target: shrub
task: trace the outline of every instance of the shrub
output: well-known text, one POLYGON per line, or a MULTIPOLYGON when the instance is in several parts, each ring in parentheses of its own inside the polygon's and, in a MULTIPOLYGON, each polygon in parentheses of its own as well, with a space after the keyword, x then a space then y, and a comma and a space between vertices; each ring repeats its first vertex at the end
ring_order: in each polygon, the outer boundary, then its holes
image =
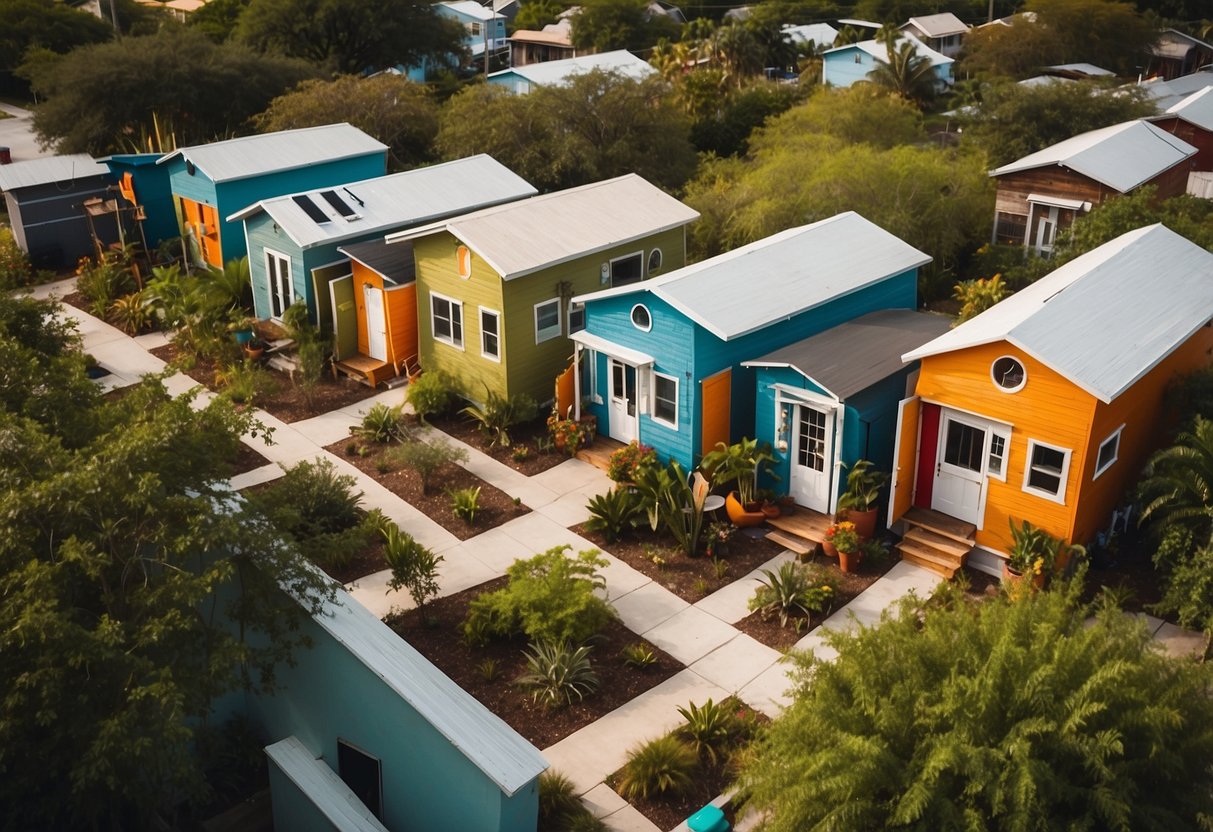
POLYGON ((1001 274, 996 274, 991 278, 962 281, 955 285, 953 297, 962 304, 956 323, 958 325, 974 317, 1003 300, 1008 295, 1008 287, 1003 283, 1001 274))
POLYGON ((657 798, 666 795, 681 795, 691 788, 698 764, 695 751, 673 735, 665 735, 642 745, 631 751, 621 774, 619 785, 622 796, 629 800, 657 798))
POLYGON ((710 698, 701 706, 697 706, 692 702, 685 708, 679 706, 678 711, 685 721, 674 733, 692 748, 699 758, 715 765, 727 754, 732 745, 737 721, 732 710, 725 702, 715 703, 710 698))
POLYGON ((322 378, 330 353, 328 346, 324 342, 317 340, 309 340, 298 345, 296 355, 298 370, 295 376, 295 381, 302 393, 306 403, 310 408, 314 403, 316 390, 322 378))
POLYGON ((609 458, 608 473, 609 478, 616 483, 635 482, 637 469, 646 465, 654 465, 658 462, 656 450, 633 439, 628 445, 613 452, 609 458))
POLYGON ((472 487, 454 490, 449 492, 452 502, 452 510, 456 516, 460 518, 470 525, 474 522, 475 516, 479 510, 479 496, 481 492, 481 486, 472 487))
POLYGON ((118 298, 110 305, 109 315, 114 324, 129 335, 137 335, 142 331, 149 328, 154 319, 152 306, 144 302, 145 296, 143 292, 134 292, 118 298))
POLYGON ((90 304, 89 310, 95 317, 104 318, 117 298, 134 292, 137 288, 135 280, 129 269, 120 256, 115 254, 106 254, 95 262, 89 257, 80 258, 77 268, 77 289, 90 304))
POLYGON ((445 559, 419 543, 409 534, 400 530, 396 524, 392 523, 381 530, 385 541, 384 556, 391 570, 392 576, 388 583, 391 591, 398 591, 402 588, 406 588, 418 609, 438 594, 438 565, 445 559))
POLYGON ((215 378, 216 383, 221 389, 221 394, 232 402, 238 404, 251 405, 258 396, 274 389, 275 381, 268 372, 254 362, 240 361, 216 371, 215 378))
POLYGON ((537 405, 533 398, 526 394, 519 394, 506 398, 486 388, 486 400, 483 406, 471 404, 460 411, 477 423, 480 431, 489 437, 490 447, 497 445, 509 448, 511 441, 508 431, 510 427, 534 419, 537 412, 537 405))
POLYGON ((486 682, 492 682, 496 680, 499 675, 499 666, 497 661, 489 657, 477 665, 477 671, 486 682))
POLYGON ((405 439, 408 433, 403 420, 402 406, 390 407, 382 403, 377 403, 370 408, 363 418, 359 426, 354 429, 354 435, 365 440, 382 444, 405 439))
POLYGON ((594 816, 582 803, 577 795, 575 786, 569 778, 552 768, 539 775, 539 807, 537 832, 604 832, 606 825, 594 816))
POLYGON ((415 472, 421 480, 423 493, 429 494, 433 475, 443 466, 467 461, 466 451, 443 443, 415 440, 406 442, 400 446, 389 451, 388 456, 393 463, 401 465, 415 472))
POLYGON ((645 511, 638 495, 628 487, 617 487, 606 493, 591 497, 587 505, 591 516, 586 522, 587 529, 601 532, 609 543, 619 539, 625 529, 634 528, 644 521, 645 511))
POLYGON ((33 278, 33 271, 28 257, 19 246, 11 229, 6 227, 0 227, 0 291, 5 291, 29 285, 33 278))
POLYGON ((593 550, 581 552, 575 557, 567 555, 568 545, 553 548, 531 558, 517 561, 507 570, 508 582, 503 589, 481 595, 472 601, 464 628, 465 635, 470 639, 480 632, 505 637, 522 631, 532 641, 581 643, 602 630, 614 615, 613 609, 593 592, 606 586, 598 571, 609 563, 593 550))
POLYGON ((446 414, 451 410, 458 394, 456 383, 448 374, 441 370, 432 370, 424 373, 409 384, 407 388, 406 397, 414 411, 423 422, 427 421, 428 417, 446 414))
POLYGON ((635 667, 642 670, 656 663, 657 657, 653 650, 643 643, 639 642, 626 645, 620 652, 624 664, 635 667))
POLYGON ((773 613, 778 614, 781 626, 786 626, 789 617, 799 612, 807 617, 826 608, 833 600, 834 588, 829 581, 822 578, 818 570, 792 561, 782 563, 777 573, 767 568, 762 571, 766 578, 760 580, 761 584, 749 602, 749 608, 753 611, 761 611, 765 619, 773 613))
POLYGON ((327 460, 301 462, 288 470, 285 475, 253 498, 257 506, 267 515, 277 528, 295 540, 308 558, 322 565, 341 566, 368 542, 369 533, 363 525, 363 513, 359 507, 362 495, 352 490, 356 482, 352 476, 338 473, 332 463, 327 460))
POLYGON ((555 707, 571 703, 575 697, 579 701, 599 688, 599 680, 588 658, 592 648, 585 645, 575 647, 564 641, 541 640, 532 644, 524 653, 529 671, 518 679, 518 683, 530 689, 532 700, 547 707, 555 707))

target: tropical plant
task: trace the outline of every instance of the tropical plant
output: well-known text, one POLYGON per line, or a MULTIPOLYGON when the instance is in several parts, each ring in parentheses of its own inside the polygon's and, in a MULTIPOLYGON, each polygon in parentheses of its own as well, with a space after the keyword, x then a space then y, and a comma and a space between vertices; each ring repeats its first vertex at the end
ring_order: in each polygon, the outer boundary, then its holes
POLYGON ((701 459, 701 468, 711 474, 711 480, 714 487, 735 482, 739 500, 744 504, 752 504, 759 474, 764 472, 772 476, 766 468, 776 460, 768 443, 759 443, 756 439, 744 438, 731 446, 719 441, 714 449, 701 459))
POLYGON ((875 468, 871 460, 859 459, 852 466, 848 473, 845 493, 839 498, 838 505, 839 509, 863 512, 873 509, 878 504, 881 490, 888 481, 888 476, 875 468))
POLYGON ((508 430, 515 425, 529 421, 535 418, 537 411, 537 405, 532 397, 524 393, 513 395, 507 398, 486 387, 486 399, 484 405, 470 404, 459 411, 477 423, 482 433, 489 437, 490 448, 497 445, 509 448, 511 441, 508 430))
POLYGON ((149 328, 154 319, 153 311, 150 305, 144 303, 145 295, 141 290, 116 298, 109 307, 109 316, 114 325, 121 329, 129 335, 136 335, 149 328))
POLYGON ((708 526, 707 533, 706 553, 709 557, 716 558, 726 549, 736 532, 736 528, 732 523, 724 521, 714 521, 708 526))
POLYGON ((476 486, 459 489, 455 489, 448 492, 451 499, 453 513, 467 524, 472 524, 480 508, 479 498, 481 493, 481 486, 476 486))
POLYGON ((539 812, 537 832, 605 832, 606 827, 579 799, 575 785, 569 778, 554 769, 550 768, 539 776, 539 812))
POLYGON ((620 651, 624 664, 635 667, 642 670, 656 663, 658 658, 652 649, 642 642, 626 644, 620 651))
POLYGON ((382 444, 404 440, 408 435, 403 416, 402 405, 391 406, 381 403, 375 403, 363 417, 360 424, 353 431, 354 435, 365 440, 382 444))
POLYGON ((438 566, 445 559, 418 542, 407 532, 401 530, 394 522, 381 529, 384 540, 384 557, 391 571, 391 577, 388 582, 390 591, 398 591, 403 588, 407 590, 415 605, 420 609, 440 591, 438 580, 438 566))
POLYGON ((274 522, 277 528, 295 540, 306 557, 323 566, 340 567, 368 542, 370 532, 363 525, 364 513, 360 507, 362 493, 354 491, 356 480, 350 475, 340 474, 330 461, 321 459, 317 461, 303 461, 287 470, 284 476, 250 497, 251 501, 274 522))
POLYGON ((429 494, 434 475, 445 465, 467 462, 467 453, 463 449, 457 448, 440 441, 430 442, 418 439, 405 442, 399 446, 389 450, 385 453, 393 463, 401 465, 415 472, 421 480, 423 494, 429 494))
POLYGON ((80 259, 76 268, 77 289, 89 303, 89 310, 95 317, 104 319, 115 300, 137 290, 136 281, 121 253, 106 252, 95 260, 87 256, 80 259))
POLYGON ((627 445, 614 451, 609 457, 607 473, 609 478, 616 483, 629 483, 635 481, 636 472, 641 466, 657 464, 657 455, 655 449, 634 440, 627 445))
POLYGON ((701 706, 697 706, 692 702, 676 709, 686 722, 675 730, 675 735, 688 744, 695 752, 697 756, 714 766, 727 754, 732 744, 736 719, 732 710, 724 702, 716 703, 710 698, 701 706))
POLYGON ((1190 429, 1180 432, 1172 445, 1155 453, 1148 462, 1138 491, 1143 504, 1139 523, 1164 531, 1173 526, 1182 526, 1191 530, 1197 540, 1208 540, 1213 526, 1213 421, 1198 413, 1190 429))
POLYGON ((831 605, 835 592, 833 584, 823 577, 818 569, 788 560, 780 566, 777 572, 767 569, 761 570, 765 578, 759 578, 760 585, 749 602, 749 609, 761 612, 764 618, 777 613, 781 627, 786 626, 789 618, 799 613, 810 619, 812 613, 822 611, 831 605))
POLYGON ((217 370, 215 374, 215 382, 220 388, 221 394, 235 404, 252 405, 258 395, 274 390, 275 382, 268 372, 252 361, 237 361, 217 370))
POLYGON ((906 38, 895 45, 891 39, 887 44, 887 61, 877 63, 867 76, 870 82, 920 106, 924 106, 937 96, 940 82, 929 59, 918 54, 915 44, 906 38))
POLYGON ((643 467, 636 472, 637 480, 634 487, 649 518, 650 527, 655 531, 663 527, 674 536, 685 555, 696 556, 703 522, 703 506, 710 489, 706 480, 697 471, 692 480, 688 480, 686 473, 677 461, 672 460, 667 467, 653 466, 643 467))
POLYGON ((618 784, 621 795, 630 800, 641 799, 650 799, 667 795, 681 795, 691 788, 698 763, 695 751, 673 735, 666 735, 645 743, 629 752, 627 761, 621 773, 618 784))
POLYGON ((962 304, 954 326, 969 320, 1000 302, 1008 295, 1009 291, 1000 274, 996 274, 988 279, 981 278, 959 282, 955 285, 953 297, 962 304))
POLYGON ((1018 526, 1012 517, 1009 521, 1012 538, 1012 545, 1008 553, 1007 567, 1020 574, 1038 576, 1047 576, 1074 555, 1083 555, 1085 551, 1083 547, 1066 543, 1024 519, 1018 526))
POLYGON ((0 291, 6 291, 28 285, 33 278, 33 270, 28 256, 19 246, 11 229, 7 227, 0 227, 0 291))
POLYGON ((618 486, 605 493, 592 496, 589 500, 587 506, 590 516, 586 521, 586 528, 590 531, 601 532, 608 542, 616 542, 625 530, 635 528, 643 521, 645 510, 637 493, 629 488, 618 486))
POLYGON ((427 371, 409 383, 406 394, 407 401, 422 422, 426 422, 429 417, 444 415, 450 412, 458 395, 457 385, 452 377, 441 369, 427 371))
POLYGON ((551 439, 556 447, 561 447, 568 456, 573 457, 579 449, 593 441, 596 429, 596 421, 591 417, 579 420, 559 418, 557 414, 552 413, 547 420, 547 425, 551 439))
POLYGON ((499 674, 499 665, 497 661, 491 658, 487 658, 477 665, 477 670, 481 677, 487 682, 492 682, 496 680, 499 674))
POLYGON ((832 545, 840 552, 851 554, 859 550, 860 544, 860 539, 854 523, 849 521, 837 521, 827 528, 824 539, 832 545))
POLYGON ((579 701, 598 690, 599 680, 593 669, 589 658, 592 648, 586 645, 574 646, 565 641, 541 640, 533 643, 524 651, 528 672, 519 677, 518 683, 530 690, 533 702, 541 703, 546 707, 558 707, 565 704, 571 704, 575 697, 579 701))

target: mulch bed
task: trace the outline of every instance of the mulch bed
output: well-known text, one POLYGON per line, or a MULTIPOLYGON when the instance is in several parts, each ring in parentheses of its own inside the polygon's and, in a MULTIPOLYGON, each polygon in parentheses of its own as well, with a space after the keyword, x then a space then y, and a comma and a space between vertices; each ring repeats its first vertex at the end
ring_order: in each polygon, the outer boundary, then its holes
POLYGON ((527 645, 525 638, 490 643, 482 647, 469 647, 461 640, 461 626, 472 598, 505 586, 507 578, 501 577, 460 593, 431 601, 422 610, 412 610, 389 617, 386 622, 404 639, 455 682, 541 750, 593 722, 680 671, 683 665, 615 621, 595 640, 592 657, 602 684, 598 692, 578 702, 551 710, 533 703, 527 695, 510 682, 527 671, 522 651, 527 645), (644 643, 657 657, 657 662, 641 670, 623 663, 618 655, 626 645, 644 643), (496 676, 490 681, 480 669, 488 659, 496 663, 496 676))
POLYGON ((539 450, 539 440, 547 440, 549 436, 545 417, 509 428, 511 444, 508 448, 498 446, 490 447, 488 437, 478 429, 475 422, 456 412, 439 417, 431 417, 428 422, 434 427, 527 476, 532 476, 555 467, 569 458, 566 454, 554 449, 544 452, 539 450))
POLYGON ((444 465, 433 477, 434 485, 429 494, 423 493, 419 476, 411 470, 398 467, 381 470, 381 465, 390 465, 385 457, 393 445, 362 442, 352 438, 328 445, 325 449, 345 459, 462 540, 468 539, 515 518, 529 513, 531 509, 457 464, 444 465), (471 525, 454 514, 448 491, 480 487, 479 508, 471 525))
POLYGON ((254 470, 270 463, 270 460, 265 457, 252 447, 242 441, 236 457, 231 463, 233 476, 241 474, 254 470))
MULTIPOLYGON (((290 423, 313 417, 354 404, 375 395, 377 391, 367 386, 346 378, 334 379, 328 374, 322 376, 309 403, 298 386, 292 383, 288 376, 271 370, 267 370, 276 383, 271 390, 258 394, 253 402, 254 406, 267 412, 284 422, 290 423)), ((185 373, 210 389, 218 392, 220 388, 214 379, 218 368, 213 362, 199 358, 185 373)), ((153 355, 171 364, 182 358, 182 353, 174 343, 150 350, 153 355)))
POLYGON ((380 539, 373 541, 357 552, 345 563, 339 566, 323 567, 325 572, 335 580, 344 585, 389 568, 384 556, 384 542, 380 539))

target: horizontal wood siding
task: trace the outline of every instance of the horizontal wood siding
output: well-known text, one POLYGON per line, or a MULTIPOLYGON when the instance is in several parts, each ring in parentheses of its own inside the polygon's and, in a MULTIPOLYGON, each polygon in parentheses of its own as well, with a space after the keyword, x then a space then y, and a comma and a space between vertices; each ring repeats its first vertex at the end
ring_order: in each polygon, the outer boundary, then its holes
POLYGON ((267 320, 271 314, 271 301, 265 254, 267 249, 289 257, 291 264, 291 279, 295 299, 310 297, 311 291, 310 268, 322 264, 306 262, 302 251, 266 214, 262 213, 244 223, 235 225, 241 235, 247 230, 249 243, 249 266, 256 317, 267 320))
POLYGON ((1061 166, 1054 165, 1006 174, 996 177, 997 186, 995 212, 1027 216, 1029 212, 1028 195, 1033 194, 1046 195, 1060 198, 1090 201, 1094 207, 1106 199, 1120 193, 1094 180, 1061 166))
MULTIPOLYGON (((977 531, 977 543, 1005 553, 1010 545, 1009 519, 1028 520, 1052 534, 1069 540, 1072 536, 1096 399, 1036 360, 1004 341, 926 358, 922 362, 917 391, 923 399, 1012 425, 1005 483, 990 477, 982 528, 977 531), (1029 439, 1071 451, 1064 505, 1023 490, 1029 439), (994 385, 989 371, 994 360, 1003 355, 1013 356, 1023 364, 1027 373, 1026 385, 1017 393, 1003 393, 994 385)), ((934 469, 934 459, 922 459, 920 465, 934 469)))
POLYGON ((1184 194, 1186 190, 1188 175, 1190 171, 1195 169, 1195 156, 1177 164, 1150 180, 1144 184, 1156 186, 1155 200, 1162 200, 1184 194))
POLYGON ((1198 149, 1198 153, 1189 159, 1190 169, 1201 171, 1213 171, 1213 134, 1177 117, 1173 117, 1168 119, 1154 122, 1154 126, 1169 132, 1198 149))

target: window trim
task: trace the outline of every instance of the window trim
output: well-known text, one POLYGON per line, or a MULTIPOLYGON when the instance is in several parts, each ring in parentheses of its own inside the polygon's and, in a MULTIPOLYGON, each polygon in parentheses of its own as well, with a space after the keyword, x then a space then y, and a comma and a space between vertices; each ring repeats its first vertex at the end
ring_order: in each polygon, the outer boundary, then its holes
POLYGON ((501 359, 501 313, 497 310, 479 306, 478 322, 480 333, 480 353, 483 358, 500 363, 501 359), (486 333, 484 322, 486 315, 493 317, 496 323, 496 331, 492 334, 496 341, 496 353, 491 353, 486 350, 485 339, 486 333))
MULTIPOLYGON (((270 311, 270 319, 275 320, 281 320, 286 311, 295 303, 295 293, 293 281, 293 263, 289 256, 281 252, 268 248, 264 248, 267 283, 269 289, 270 311), (274 315, 274 302, 275 292, 274 281, 275 277, 270 268, 270 257, 278 259, 286 264, 286 277, 287 297, 283 309, 278 313, 274 315)), ((280 269, 277 275, 281 275, 280 269)))
POLYGON ((644 281, 646 277, 646 261, 644 248, 642 249, 612 258, 608 260, 609 268, 608 276, 610 285, 613 289, 616 285, 632 285, 644 281), (616 284, 615 280, 614 267, 616 263, 625 260, 639 257, 640 275, 638 279, 629 283, 620 284, 616 284))
POLYGON ((650 416, 655 422, 677 431, 679 416, 679 380, 677 376, 660 372, 653 369, 650 374, 652 385, 650 416), (673 383, 674 387, 672 402, 674 411, 672 422, 656 414, 659 400, 657 381, 662 378, 673 383))
POLYGON ((585 307, 584 303, 574 303, 570 301, 565 311, 565 320, 566 330, 570 336, 577 331, 583 331, 585 328, 585 307), (573 316, 575 310, 580 311, 582 327, 576 330, 573 327, 573 316))
POLYGON ((645 270, 646 277, 656 271, 660 271, 664 262, 664 255, 662 249, 658 247, 655 247, 649 251, 647 259, 645 263, 645 270), (655 256, 656 258, 656 264, 652 263, 655 256))
POLYGON ((1005 354, 999 356, 991 362, 989 372, 991 380, 997 390, 1002 393, 1011 394, 1021 391, 1026 385, 1028 378, 1028 373, 1027 368, 1023 360, 1011 354, 1005 354), (1005 358, 1015 362, 1023 370, 1023 375, 1019 384, 1013 387, 1005 387, 1000 384, 994 374, 994 367, 1005 358))
POLYGON ((645 304, 637 303, 632 308, 629 314, 629 318, 633 326, 637 329, 643 332, 651 332, 653 325, 653 321, 651 311, 645 304), (637 308, 643 310, 648 322, 648 326, 642 326, 636 322, 635 316, 637 308))
POLYGON ((564 334, 563 321, 564 317, 561 307, 561 297, 556 297, 534 304, 533 309, 535 344, 541 344, 560 337, 564 334), (556 307, 556 322, 554 326, 550 326, 541 331, 539 322, 540 308, 553 305, 556 307))
POLYGON ((1067 486, 1068 474, 1072 456, 1072 450, 1053 445, 1034 439, 1028 439, 1027 454, 1024 465, 1024 474, 1022 490, 1026 493, 1064 505, 1067 486), (1034 451, 1038 446, 1063 454, 1063 460, 1059 478, 1059 485, 1058 492, 1054 494, 1031 485, 1030 479, 1033 468, 1034 451))
POLYGON ((1119 459, 1119 448, 1121 436, 1126 425, 1122 424, 1113 431, 1099 444, 1095 458, 1095 470, 1092 476, 1092 482, 1113 466, 1119 459), (1101 467, 1099 464, 1099 460, 1102 455, 1103 448, 1111 442, 1115 442, 1115 447, 1113 453, 1112 459, 1101 467))
POLYGON ((1007 472, 1009 465, 1009 455, 1011 444, 1011 429, 996 427, 992 425, 988 429, 988 448, 986 456, 986 467, 985 476, 995 479, 1002 482, 1006 482, 1007 472), (1000 471, 996 473, 990 470, 989 463, 990 458, 993 454, 993 442, 996 437, 1003 441, 1003 452, 1001 456, 1001 464, 1000 471))
POLYGON ((462 351, 465 350, 463 305, 462 301, 431 290, 430 294, 431 328, 430 335, 432 340, 462 351), (447 302, 451 309, 451 328, 452 334, 449 338, 438 335, 434 324, 437 317, 434 305, 435 299, 447 302), (457 343, 454 338, 454 311, 457 307, 460 337, 457 343))

